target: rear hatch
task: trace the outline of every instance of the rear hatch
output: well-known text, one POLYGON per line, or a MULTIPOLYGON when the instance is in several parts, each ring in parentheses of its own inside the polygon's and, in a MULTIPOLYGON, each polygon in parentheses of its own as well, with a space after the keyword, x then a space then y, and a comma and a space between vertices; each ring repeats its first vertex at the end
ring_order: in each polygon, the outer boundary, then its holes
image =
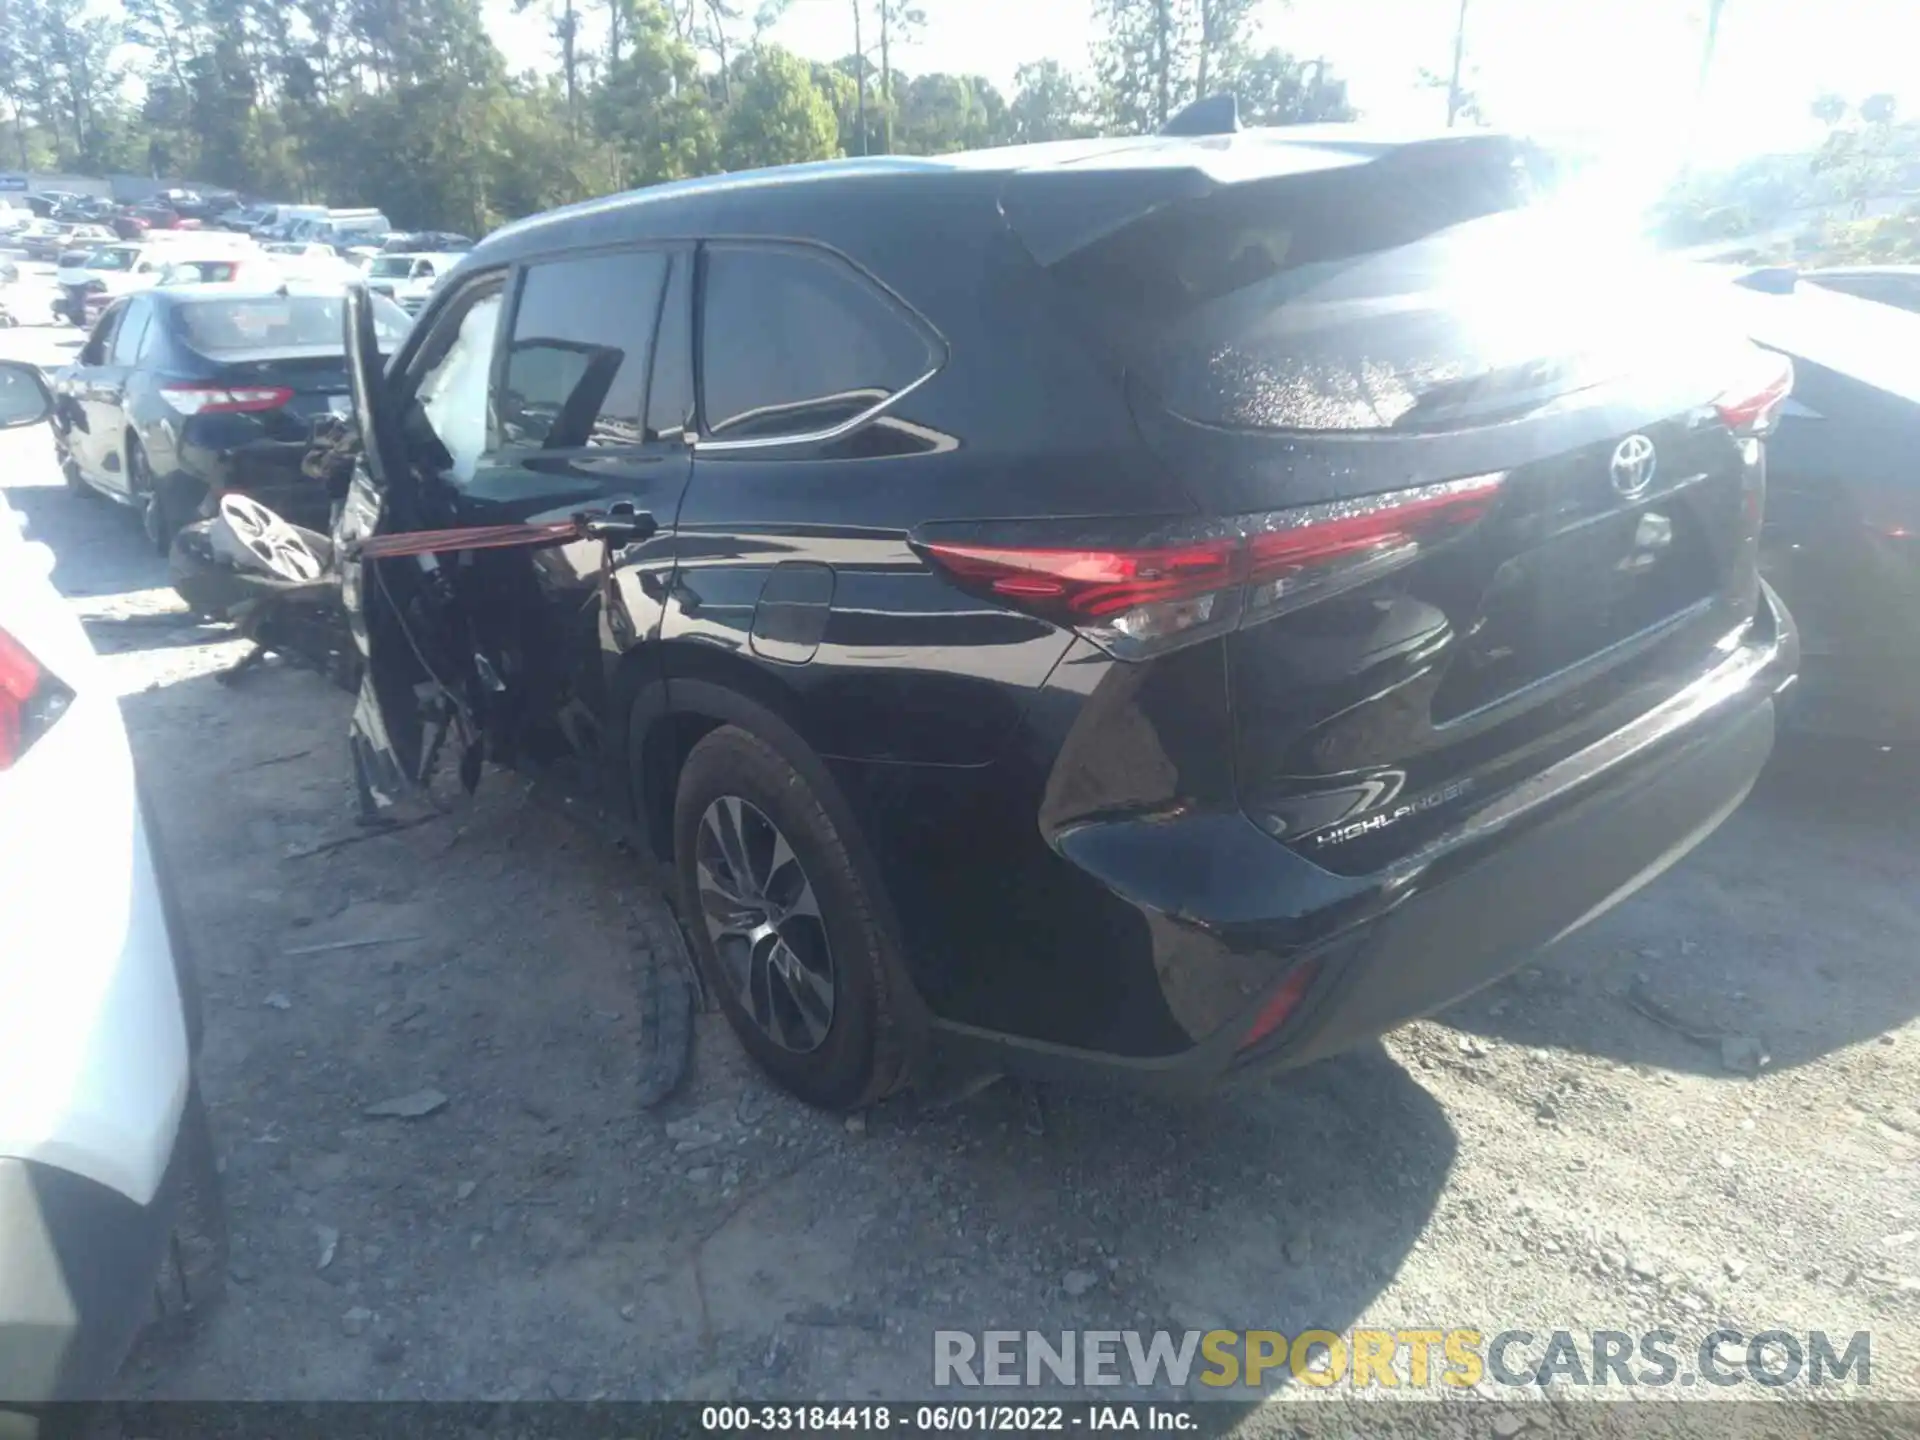
POLYGON ((1415 144, 1283 176, 1212 185, 1113 224, 1049 264, 1070 313, 1121 366, 1139 432, 1205 515, 1232 518, 1254 547, 1244 619, 1225 636, 1240 802, 1266 831, 1334 870, 1372 870, 1417 846, 1467 803, 1514 783, 1696 679, 1755 611, 1760 472, 1757 446, 1736 432, 1750 416, 1715 408, 1774 386, 1780 372, 1728 331, 1699 319, 1686 280, 1629 265, 1540 198, 1538 156, 1501 138, 1415 144))

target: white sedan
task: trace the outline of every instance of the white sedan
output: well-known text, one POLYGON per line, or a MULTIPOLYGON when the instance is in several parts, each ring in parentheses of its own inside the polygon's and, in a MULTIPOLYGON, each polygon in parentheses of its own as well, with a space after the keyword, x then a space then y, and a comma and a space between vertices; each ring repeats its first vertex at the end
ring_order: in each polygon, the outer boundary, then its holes
MULTIPOLYGON (((193 1077, 197 1008, 190 966, 139 791, 117 700, 79 621, 51 584, 52 552, 23 536, 20 518, 0 496, 0 1357, 0 1404, 100 1397, 145 1321, 210 1300, 224 1275, 223 1234, 212 1146, 193 1077)), ((0 361, 0 429, 39 423, 53 402, 35 366, 0 361)))

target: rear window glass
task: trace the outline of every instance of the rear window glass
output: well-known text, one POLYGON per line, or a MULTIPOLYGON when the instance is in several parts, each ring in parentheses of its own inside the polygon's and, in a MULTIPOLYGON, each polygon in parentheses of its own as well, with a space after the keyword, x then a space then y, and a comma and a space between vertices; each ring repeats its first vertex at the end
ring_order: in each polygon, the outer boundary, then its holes
POLYGON ((1053 269, 1079 318, 1121 354, 1132 377, 1169 411, 1203 423, 1238 429, 1341 431, 1444 427, 1492 420, 1593 382, 1603 372, 1594 277, 1554 248, 1553 207, 1540 203, 1552 172, 1543 157, 1502 145, 1435 153, 1404 152, 1354 167, 1223 188, 1203 199, 1171 206, 1059 262, 1053 269))
MULTIPOLYGON (((173 323, 178 336, 193 349, 206 355, 267 349, 332 348, 344 353, 342 321, 343 299, 330 296, 265 296, 186 303, 175 307, 173 323)), ((377 298, 373 306, 376 332, 383 352, 402 339, 411 321, 398 307, 377 298)))

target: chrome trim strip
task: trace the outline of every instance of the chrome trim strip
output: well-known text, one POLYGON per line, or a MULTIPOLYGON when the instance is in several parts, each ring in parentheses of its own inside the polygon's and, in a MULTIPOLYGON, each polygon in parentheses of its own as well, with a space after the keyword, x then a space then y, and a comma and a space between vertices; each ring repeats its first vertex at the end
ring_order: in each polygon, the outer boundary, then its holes
POLYGON ((736 440, 696 438, 692 446, 696 454, 721 454, 826 442, 836 439, 870 422, 933 378, 942 367, 937 364, 920 377, 861 413, 828 429, 799 435, 760 437, 736 440))

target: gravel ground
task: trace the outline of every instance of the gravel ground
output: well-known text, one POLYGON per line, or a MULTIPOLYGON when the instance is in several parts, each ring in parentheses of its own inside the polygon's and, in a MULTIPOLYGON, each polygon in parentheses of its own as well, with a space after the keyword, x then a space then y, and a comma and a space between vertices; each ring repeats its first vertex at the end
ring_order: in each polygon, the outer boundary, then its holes
MULTIPOLYGON (((699 1016, 688 1083, 653 1112, 633 1103, 640 1056, 632 969, 665 912, 632 861, 490 772, 475 802, 421 827, 372 837, 354 828, 342 694, 276 663, 229 690, 211 678, 241 647, 182 614, 131 513, 63 493, 44 430, 0 436, 0 483, 59 558, 56 578, 118 674, 131 738, 174 862, 208 994, 203 1080, 223 1158, 234 1240, 229 1298, 190 1335, 137 1353, 125 1393, 143 1398, 895 1398, 929 1395, 935 1328, 1529 1329, 1872 1333, 1872 1398, 1920 1398, 1920 861, 1912 801, 1920 783, 1897 755, 1784 747, 1754 798, 1687 862, 1526 970, 1442 1015, 1307 1072, 1182 1105, 1001 1084, 965 1099, 907 1099, 850 1122, 805 1110, 757 1077, 716 1015, 699 1016), (420 1118, 369 1118, 367 1106, 429 1089, 446 1098, 420 1118)), ((0 334, 0 354, 48 358, 75 333, 30 328, 0 334)), ((1486 1387, 1478 1397, 1538 1415, 1538 1392, 1486 1387)))

